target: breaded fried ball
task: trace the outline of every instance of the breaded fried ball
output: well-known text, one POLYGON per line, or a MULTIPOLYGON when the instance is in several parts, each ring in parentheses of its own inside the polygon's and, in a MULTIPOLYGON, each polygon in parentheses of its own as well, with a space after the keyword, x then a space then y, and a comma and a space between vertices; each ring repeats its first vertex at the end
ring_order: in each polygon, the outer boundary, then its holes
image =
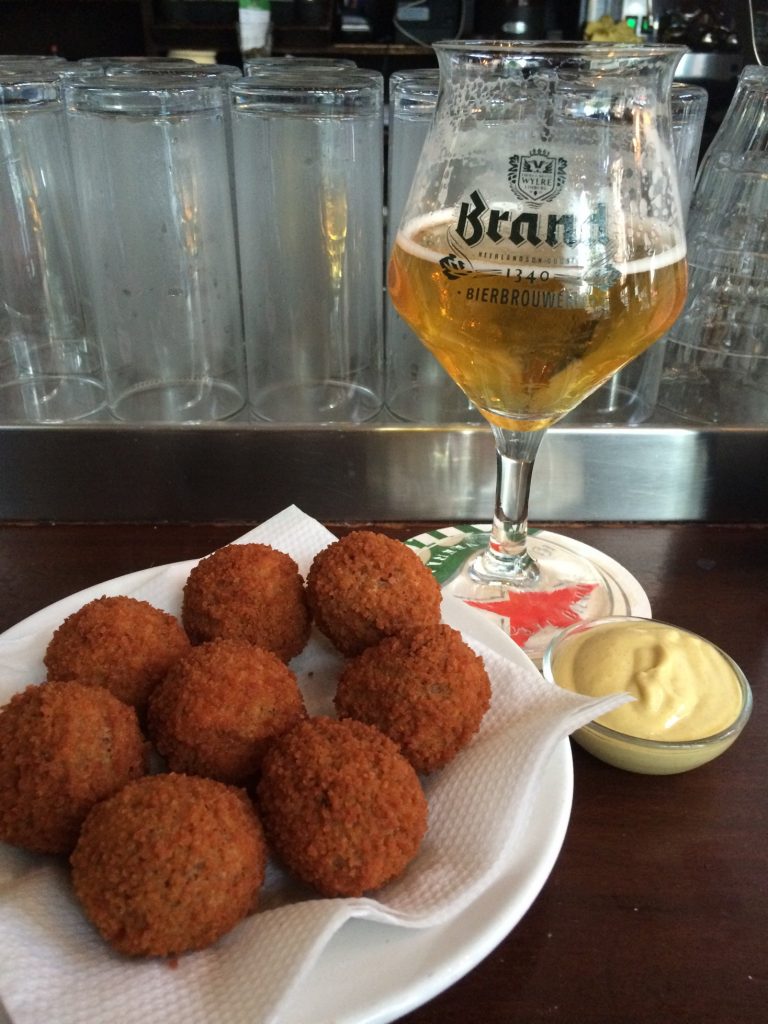
POLYGON ((142 712, 152 690, 163 677, 175 660, 190 648, 189 640, 177 618, 145 601, 125 596, 103 596, 89 602, 65 619, 54 633, 44 657, 49 679, 60 681, 73 680, 105 688, 118 698, 142 712))
POLYGON ((354 655, 384 638, 406 629, 439 622, 441 590, 431 573, 414 552, 403 543, 373 531, 358 530, 329 545, 315 557, 307 578, 307 596, 315 621, 319 628, 344 655, 354 655))
POLYGON ((30 686, 14 696, 0 712, 0 840, 37 853, 68 854, 74 848, 82 821, 95 804, 144 774, 146 745, 138 726, 136 712, 105 690, 75 682, 50 682, 30 686))
POLYGON ((348 662, 341 673, 334 702, 339 718, 353 718, 376 726, 393 740, 418 773, 429 773, 447 764, 475 735, 490 704, 491 686, 483 661, 465 642, 459 632, 443 623, 385 639, 348 662))
POLYGON ((264 878, 267 855, 262 829, 253 808, 243 791, 209 779, 175 774, 147 776, 94 807, 85 822, 70 861, 75 892, 85 912, 102 937, 119 952, 133 956, 173 956, 212 945, 254 909, 264 878))
POLYGON ((257 790, 257 802, 269 844, 288 869, 325 896, 359 896, 401 875, 418 851, 427 826, 427 803, 416 773, 389 739, 373 727, 357 722, 321 717, 307 720, 275 740, 265 757, 257 790))
POLYGON ((306 716, 304 701, 294 673, 273 653, 240 641, 221 639, 197 646, 177 662, 151 696, 147 722, 149 734, 171 770, 205 776, 234 784, 243 784, 256 774, 270 740, 306 716))
POLYGON ((309 637, 311 623, 302 579, 295 562, 290 556, 265 544, 231 544, 204 558, 191 570, 184 588, 182 622, 194 644, 220 638, 240 640, 270 650, 286 662, 302 651, 309 637))

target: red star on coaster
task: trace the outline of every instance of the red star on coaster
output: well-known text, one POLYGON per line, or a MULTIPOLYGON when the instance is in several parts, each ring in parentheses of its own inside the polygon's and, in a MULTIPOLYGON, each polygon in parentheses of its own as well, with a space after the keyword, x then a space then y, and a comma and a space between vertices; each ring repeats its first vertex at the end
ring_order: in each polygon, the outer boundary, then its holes
POLYGON ((503 598, 487 602, 470 600, 466 600, 467 604, 478 609, 491 612, 508 620, 510 637, 522 648, 532 636, 546 626, 564 627, 579 619, 573 607, 590 594, 597 584, 580 584, 550 591, 534 592, 509 593, 503 598))

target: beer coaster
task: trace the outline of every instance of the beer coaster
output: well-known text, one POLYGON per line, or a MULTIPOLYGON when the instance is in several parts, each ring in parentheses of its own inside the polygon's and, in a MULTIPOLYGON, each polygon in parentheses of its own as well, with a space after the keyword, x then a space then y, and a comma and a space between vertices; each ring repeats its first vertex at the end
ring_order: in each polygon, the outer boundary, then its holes
POLYGON ((488 587, 487 600, 469 599, 461 592, 466 579, 461 571, 467 559, 487 546, 490 530, 490 525, 475 524, 442 528, 420 534, 406 541, 432 572, 443 590, 466 601, 501 627, 538 666, 549 641, 559 630, 582 618, 590 619, 615 615, 651 617, 651 604, 641 585, 631 573, 609 556, 579 541, 545 530, 529 530, 529 542, 534 556, 551 559, 570 553, 579 555, 591 562, 602 585, 598 587, 576 584, 533 594, 504 594, 501 588, 488 587))

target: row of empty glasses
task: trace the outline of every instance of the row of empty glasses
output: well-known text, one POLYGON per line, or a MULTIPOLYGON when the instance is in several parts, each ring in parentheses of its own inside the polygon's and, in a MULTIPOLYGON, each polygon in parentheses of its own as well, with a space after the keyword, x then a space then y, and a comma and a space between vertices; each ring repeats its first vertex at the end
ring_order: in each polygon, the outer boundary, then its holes
POLYGON ((768 424, 768 183, 768 67, 754 65, 742 70, 730 107, 699 168, 687 226, 689 275, 689 292, 684 311, 669 331, 657 405, 691 422, 731 426, 768 424))
POLYGON ((347 65, 288 62, 253 65, 245 78, 238 69, 173 61, 91 60, 77 63, 0 58, 0 141, 4 153, 0 197, 5 238, 1 276, 0 419, 4 422, 62 422, 106 416, 133 422, 209 422, 251 412, 262 419, 298 422, 358 422, 375 416, 383 403, 383 76, 347 65))
MULTIPOLYGON (((52 423, 111 418, 134 422, 209 422, 233 417, 292 423, 358 423, 375 417, 385 404, 393 415, 408 422, 471 422, 480 417, 384 299, 385 258, 437 100, 437 71, 426 69, 394 73, 389 82, 388 188, 384 197, 384 79, 347 61, 264 58, 247 61, 244 69, 173 59, 94 59, 73 63, 58 59, 0 58, 0 208, 5 232, 0 254, 0 423, 52 423)), ((640 422, 652 412, 661 372, 663 341, 595 393, 590 414, 597 422, 640 422)), ((684 200, 690 197, 706 103, 705 90, 675 85, 673 100, 676 151, 684 200)))

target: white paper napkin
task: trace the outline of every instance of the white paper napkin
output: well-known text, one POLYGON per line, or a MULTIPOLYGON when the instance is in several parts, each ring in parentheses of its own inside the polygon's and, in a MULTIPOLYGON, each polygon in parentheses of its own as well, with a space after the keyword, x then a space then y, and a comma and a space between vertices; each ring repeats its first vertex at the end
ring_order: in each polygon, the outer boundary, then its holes
MULTIPOLYGON (((474 742, 448 766, 425 781, 430 816, 428 833, 418 856, 403 877, 370 898, 330 899, 315 897, 291 881, 276 865, 270 864, 260 909, 210 949, 182 957, 174 970, 164 961, 129 960, 112 952, 88 924, 73 897, 66 865, 52 858, 37 857, 0 845, 0 997, 14 1024, 91 1024, 99 1020, 122 1024, 275 1024, 289 1015, 290 1001, 335 931, 356 917, 412 928, 429 928, 451 919, 497 879, 525 829, 542 772, 555 746, 575 729, 627 700, 623 694, 597 701, 585 699, 548 684, 526 658, 510 648, 511 658, 498 653, 511 641, 494 632, 490 647, 487 621, 455 599, 445 599, 442 614, 484 658, 493 685, 492 705, 474 742)), ((61 601, 44 627, 25 634, 23 624, 0 638, 0 701, 28 683, 43 680, 42 657, 53 629, 69 610, 61 601)), ((292 555, 305 575, 315 554, 335 538, 319 524, 292 506, 238 540, 267 543, 292 555)), ((291 663, 302 684, 310 714, 332 713, 332 699, 341 659, 324 639, 314 631, 307 649, 291 663)), ((183 582, 192 562, 145 573, 132 587, 104 592, 132 594, 178 615, 183 582)))

